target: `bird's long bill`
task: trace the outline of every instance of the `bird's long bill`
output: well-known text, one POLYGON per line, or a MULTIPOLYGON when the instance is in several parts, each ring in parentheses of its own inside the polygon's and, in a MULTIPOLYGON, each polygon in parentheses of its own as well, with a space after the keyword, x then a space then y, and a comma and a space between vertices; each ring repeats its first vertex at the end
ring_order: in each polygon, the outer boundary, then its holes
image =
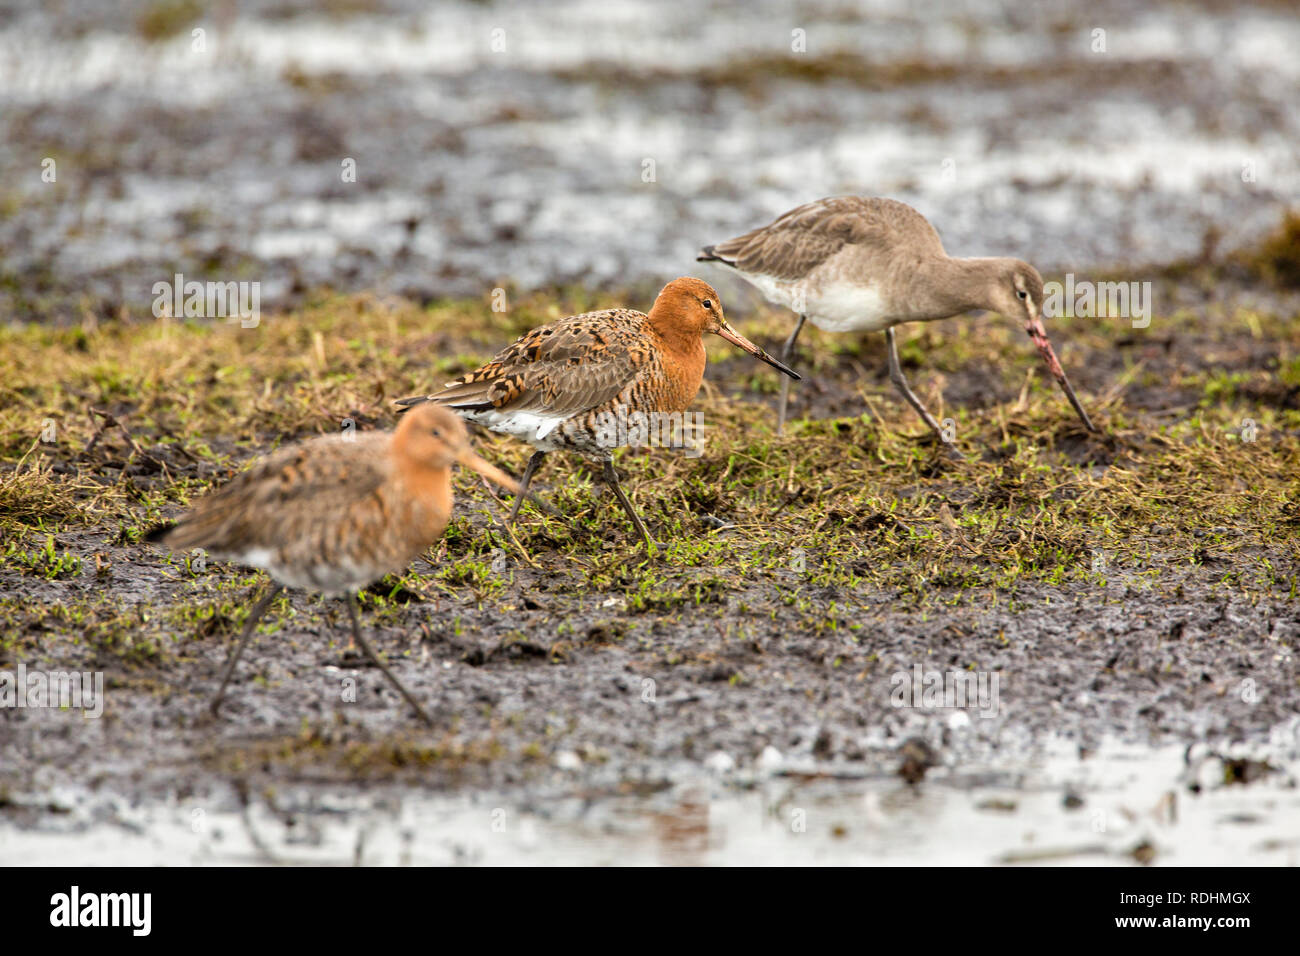
POLYGON ((459 463, 477 472, 486 478, 514 494, 519 494, 520 486, 515 480, 495 466, 480 457, 470 447, 466 447, 455 456, 459 463))
POLYGON ((799 380, 801 376, 734 330, 725 320, 715 331, 720 337, 753 355, 794 380, 799 380))
POLYGON ((1089 431, 1097 431, 1081 404, 1062 367, 1047 336, 1041 317, 1036 317, 1026 323, 1026 330, 1048 367, 1050 372, 1064 391, 1069 401, 1084 424, 1089 431))

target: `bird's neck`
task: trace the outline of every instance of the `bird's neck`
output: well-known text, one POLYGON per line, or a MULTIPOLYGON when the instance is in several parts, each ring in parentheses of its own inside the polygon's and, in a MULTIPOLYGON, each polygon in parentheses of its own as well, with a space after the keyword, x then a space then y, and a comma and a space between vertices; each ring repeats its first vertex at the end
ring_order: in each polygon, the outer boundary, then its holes
POLYGON ((420 463, 413 463, 404 470, 403 481, 410 500, 419 502, 419 512, 411 517, 418 525, 419 536, 431 543, 441 535, 449 522, 453 506, 450 469, 429 467, 420 463))
POLYGON ((453 505, 450 466, 431 464, 427 452, 423 454, 415 447, 413 418, 406 416, 392 437, 392 458, 394 470, 387 481, 390 486, 395 483, 399 489, 398 499, 419 502, 421 533, 431 542, 444 530, 449 520, 453 505))
POLYGON ((680 395, 673 396, 670 404, 680 407, 675 410, 685 410, 694 399, 702 381, 706 360, 706 353, 701 334, 698 330, 683 329, 679 326, 666 322, 657 322, 653 312, 647 319, 647 328, 652 336, 658 339, 661 347, 659 354, 669 381, 679 386, 680 395))
POLYGON ((909 292, 911 310, 920 318, 942 318, 974 310, 992 308, 987 301, 988 292, 1001 268, 1001 260, 994 258, 959 258, 944 256, 926 262, 915 271, 909 292))

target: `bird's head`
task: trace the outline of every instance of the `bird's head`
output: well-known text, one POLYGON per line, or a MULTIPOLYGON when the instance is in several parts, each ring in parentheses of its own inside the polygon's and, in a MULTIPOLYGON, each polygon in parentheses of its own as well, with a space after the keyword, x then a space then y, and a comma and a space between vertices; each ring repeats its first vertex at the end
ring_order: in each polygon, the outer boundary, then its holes
POLYGON ((726 320, 718 294, 712 286, 702 280, 691 277, 681 277, 667 284, 659 294, 649 314, 650 322, 663 334, 672 338, 683 335, 701 336, 705 333, 713 333, 795 379, 800 378, 797 374, 736 331, 726 320))
POLYGON ((460 464, 473 470, 513 493, 518 493, 519 487, 512 478, 477 455, 470 445, 467 430, 461 419, 449 409, 429 403, 417 405, 403 415, 394 435, 394 444, 399 454, 427 469, 448 469, 454 464, 460 464))
POLYGON ((1044 284, 1040 274, 1032 265, 1016 258, 985 260, 988 264, 988 279, 985 286, 982 307, 1020 322, 1035 345, 1053 377, 1058 383, 1085 426, 1092 432, 1096 429, 1077 397, 1047 336, 1042 317, 1044 298, 1044 284))

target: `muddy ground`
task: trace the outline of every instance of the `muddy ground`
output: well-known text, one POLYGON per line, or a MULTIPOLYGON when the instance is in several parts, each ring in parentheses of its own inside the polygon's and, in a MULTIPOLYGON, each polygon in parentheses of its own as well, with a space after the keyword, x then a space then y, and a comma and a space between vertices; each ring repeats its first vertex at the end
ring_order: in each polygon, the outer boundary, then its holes
MULTIPOLYGON (((478 303, 438 306, 336 297, 253 330, 206 325, 12 333, 10 376, 31 427, 8 447, 24 464, 8 473, 1 667, 102 670, 108 683, 105 714, 0 709, 2 851, 157 861, 758 860, 1121 860, 1294 862, 1297 748, 1297 396, 1296 296, 1227 280, 1207 299, 1201 278, 1166 282, 1168 300, 1198 301, 1135 331, 1122 322, 1063 318, 1055 327, 1064 362, 1103 433, 1088 437, 1058 394, 1031 371, 1032 349, 996 317, 958 319, 907 335, 902 351, 919 392, 954 418, 967 461, 955 463, 925 441, 884 377, 882 343, 812 333, 802 350, 793 428, 780 438, 771 429, 775 376, 715 344, 700 405, 711 435, 699 459, 664 450, 625 454, 619 464, 664 553, 646 561, 622 517, 580 463, 552 455, 540 479, 568 519, 526 513, 513 537, 496 526, 505 512, 475 480, 458 480, 458 521, 425 560, 366 595, 365 626, 438 725, 426 730, 346 641, 343 607, 298 593, 279 600, 231 686, 221 720, 204 716, 225 654, 264 578, 240 568, 167 555, 137 539, 145 528, 273 444, 358 421, 363 428, 392 420, 388 402, 485 354, 486 344, 575 301, 536 297, 502 317, 478 303), (894 676, 923 670, 999 677, 992 708, 898 705, 894 676), (1093 771, 1089 761, 1119 746, 1144 754, 1093 771), (61 424, 58 442, 29 441, 48 414, 61 424), (1195 815, 1218 792, 1247 807, 1195 815), (43 362, 65 370, 58 387, 46 387, 43 362), (209 439, 208 415, 227 419, 226 435, 209 439), (915 836, 908 847, 887 842, 900 826, 915 836)), ((789 318, 769 311, 747 314, 741 328, 774 347, 789 318)), ((480 448, 518 474, 526 453, 506 439, 480 435, 480 448)))
MULTIPOLYGON (((1296 665, 1300 438, 1300 224, 1267 239, 1299 195, 1296 18, 1278 3, 1050 4, 877 5, 742 3, 481 4, 364 0, 326 5, 138 0, 127 5, 0 7, 0 675, 24 667, 100 672, 108 685, 104 714, 0 707, 0 862, 851 862, 1300 863, 1296 665), (792 320, 693 260, 695 250, 819 195, 887 194, 921 208, 954 254, 1025 256, 1049 278, 1153 283, 1151 326, 1118 317, 1048 319, 1063 361, 1101 433, 1085 433, 1017 330, 994 317, 967 317, 899 332, 906 374, 968 457, 954 462, 932 444, 889 385, 881 338, 803 334, 789 431, 773 432, 776 375, 715 341, 698 403, 709 441, 698 459, 660 449, 623 453, 618 467, 664 552, 649 562, 583 464, 552 455, 539 478, 564 520, 528 511, 512 533, 483 485, 459 477, 456 521, 426 558, 364 594, 364 626, 438 723, 425 730, 347 643, 343 608, 297 593, 281 597, 240 667, 220 721, 203 716, 226 653, 265 578, 142 543, 146 530, 275 446, 345 427, 389 427, 393 400, 448 380, 548 318, 616 303, 645 309, 664 280, 690 271, 714 282, 742 331, 774 350, 792 320), (187 280, 260 283, 260 323, 156 318, 153 284, 187 280), (898 701, 895 677, 970 674, 999 692, 981 708, 898 701)), ((519 474, 527 452, 506 438, 476 436, 484 455, 519 474)))

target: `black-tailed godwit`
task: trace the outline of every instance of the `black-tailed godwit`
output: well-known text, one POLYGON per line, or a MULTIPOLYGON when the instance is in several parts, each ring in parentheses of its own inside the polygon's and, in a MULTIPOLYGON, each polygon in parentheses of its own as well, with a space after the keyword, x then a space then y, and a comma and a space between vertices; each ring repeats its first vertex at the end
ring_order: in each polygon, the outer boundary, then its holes
POLYGON ((257 623, 283 586, 298 588, 346 598, 354 641, 427 724, 430 717, 363 638, 357 616, 356 592, 386 574, 401 570, 442 536, 452 512, 451 465, 461 463, 517 494, 521 490, 513 479, 472 452, 464 423, 446 409, 428 406, 405 416, 394 431, 320 437, 273 453, 196 504, 173 524, 155 529, 148 538, 176 550, 203 549, 210 556, 265 570, 274 581, 249 614, 240 639, 231 652, 210 709, 215 715, 240 656, 257 623))
MULTIPOLYGON (((430 395, 401 399, 399 406, 430 402, 448 407, 467 420, 523 440, 535 448, 520 483, 525 491, 546 452, 567 449, 603 464, 603 476, 649 550, 654 548, 651 536, 621 488, 612 461, 612 450, 627 443, 627 433, 620 425, 638 417, 685 412, 700 388, 706 361, 702 335, 713 332, 796 380, 799 376, 734 330, 726 321, 717 291, 699 279, 683 277, 666 284, 648 314, 626 309, 612 309, 571 316, 528 332, 483 365, 430 395)), ((517 496, 509 518, 515 521, 523 495, 517 496)))
MULTIPOLYGON (((1041 315, 1044 282, 1030 264, 1014 258, 956 258, 948 256, 935 229, 920 213, 902 202, 883 198, 840 197, 818 200, 789 211, 770 224, 701 250, 697 259, 721 264, 756 286, 768 301, 794 309, 800 318, 784 346, 782 358, 789 362, 798 334, 807 320, 825 331, 884 331, 887 338, 891 381, 939 438, 944 438, 940 426, 908 386, 899 362, 894 326, 909 321, 930 321, 982 309, 1020 320, 1086 428, 1096 430, 1072 388, 1047 337, 1041 315)), ((778 429, 785 422, 789 382, 783 380, 778 415, 778 429)))

